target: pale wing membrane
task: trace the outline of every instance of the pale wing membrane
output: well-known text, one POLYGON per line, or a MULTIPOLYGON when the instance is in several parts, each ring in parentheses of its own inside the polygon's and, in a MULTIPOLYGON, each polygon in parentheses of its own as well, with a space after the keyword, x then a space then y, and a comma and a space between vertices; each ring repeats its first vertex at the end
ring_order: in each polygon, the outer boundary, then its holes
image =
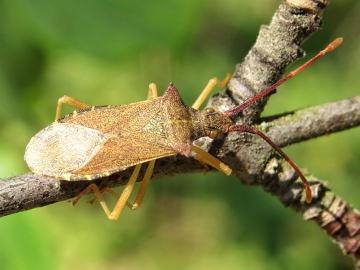
POLYGON ((96 130, 68 123, 61 123, 63 124, 54 123, 41 131, 32 138, 31 143, 28 144, 24 157, 30 168, 35 172, 42 175, 57 176, 67 174, 84 166, 98 152, 105 139, 102 133, 96 130))

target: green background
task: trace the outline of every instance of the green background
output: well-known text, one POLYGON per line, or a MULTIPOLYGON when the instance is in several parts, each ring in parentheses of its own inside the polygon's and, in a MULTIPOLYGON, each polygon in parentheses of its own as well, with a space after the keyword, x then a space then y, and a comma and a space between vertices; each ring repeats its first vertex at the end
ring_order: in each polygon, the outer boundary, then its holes
MULTIPOLYGON (((241 61, 255 40, 261 24, 267 24, 280 1, 236 1, 232 0, 188 1, 122 1, 16 0, 0 1, 0 177, 8 177, 29 171, 22 157, 26 144, 35 133, 53 121, 57 99, 65 94, 93 105, 122 104, 144 100, 147 94, 148 84, 155 81, 161 95, 170 81, 174 82, 187 104, 191 104, 209 79, 215 76, 222 78, 241 61)), ((83 200, 74 208, 65 202, 5 217, 0 220, 0 265, 1 269, 173 269, 352 269, 351 260, 344 258, 341 252, 313 222, 303 222, 301 216, 284 207, 275 199, 258 188, 242 186, 235 177, 224 177, 220 172, 206 175, 197 174, 152 181, 142 207, 136 211, 125 210, 117 222, 108 221, 99 205, 90 206, 83 200)), ((359 4, 357 0, 333 1, 324 12, 324 28, 304 44, 309 59, 337 36, 344 36, 343 45, 297 77, 282 86, 269 102, 265 116, 346 98, 358 95, 360 65, 359 4)), ((284 149, 300 167, 306 168, 319 178, 328 180, 334 191, 356 207, 360 208, 359 188, 360 132, 358 128, 289 147, 284 149)), ((291 67, 299 66, 302 60, 291 67)))

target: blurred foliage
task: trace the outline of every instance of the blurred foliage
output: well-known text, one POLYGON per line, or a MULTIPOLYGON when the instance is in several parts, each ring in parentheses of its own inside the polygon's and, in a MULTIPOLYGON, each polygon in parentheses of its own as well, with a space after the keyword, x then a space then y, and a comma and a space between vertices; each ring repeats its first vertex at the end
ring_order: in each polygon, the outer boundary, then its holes
MULTIPOLYGON (((0 165, 0 177, 7 177, 28 171, 23 159, 24 149, 31 136, 54 120, 57 99, 66 94, 94 105, 129 103, 145 99, 149 82, 157 82, 160 95, 171 80, 176 84, 186 103, 191 104, 207 81, 214 76, 222 77, 233 70, 236 63, 240 62, 255 40, 260 26, 269 22, 273 13, 280 1, 215 1, 119 1, 20 0, 0 2, 0 165)), ((304 223, 300 216, 287 209, 260 189, 242 186, 234 177, 225 177, 219 173, 205 175, 188 175, 152 182, 142 207, 134 213, 126 209, 117 223, 108 221, 99 205, 91 207, 83 202, 74 209, 65 202, 6 217, 0 220, 0 268, 5 269, 168 269, 321 269, 352 269, 350 260, 345 259, 338 248, 311 222, 304 223)), ((355 0, 334 1, 324 12, 324 28, 303 45, 309 58, 336 37, 344 36, 344 45, 280 88, 271 99, 265 113, 269 115, 358 95, 360 60, 359 18, 360 4, 355 0)), ((305 167, 322 179, 328 179, 335 191, 359 208, 358 184, 360 147, 359 128, 289 147, 284 149, 300 167, 305 167)))

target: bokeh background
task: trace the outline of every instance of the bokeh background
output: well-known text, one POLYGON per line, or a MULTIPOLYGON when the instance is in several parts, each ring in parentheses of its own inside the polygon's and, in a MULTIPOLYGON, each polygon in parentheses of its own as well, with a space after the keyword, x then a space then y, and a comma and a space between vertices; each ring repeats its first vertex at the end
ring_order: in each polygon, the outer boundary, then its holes
MULTIPOLYGON (((161 95, 170 81, 175 83, 187 104, 191 104, 209 79, 214 76, 222 77, 241 61, 255 40, 260 26, 269 22, 281 0, 260 0, 244 1, 224 0, 122 1, 19 0, 0 2, 0 177, 8 177, 27 172, 28 168, 23 160, 24 147, 35 133, 53 121, 57 99, 65 94, 93 105, 122 104, 145 100, 149 82, 156 82, 161 95)), ((187 175, 152 181, 142 207, 136 211, 125 210, 117 222, 108 221, 99 205, 90 206, 83 201, 75 208, 65 202, 5 217, 0 220, 0 269, 185 269, 352 269, 351 263, 317 226, 311 222, 303 222, 301 216, 284 207, 275 199, 259 188, 242 186, 235 177, 226 177, 220 173, 187 175)), ((359 93, 360 51, 360 3, 356 0, 333 1, 324 13, 324 28, 304 44, 309 59, 337 36, 344 36, 343 45, 297 77, 282 86, 269 102, 265 116, 355 96, 359 93)), ((301 168, 306 168, 319 178, 328 180, 334 191, 360 209, 359 186, 360 129, 356 128, 289 147, 285 150, 301 168)), ((290 68, 299 66, 303 59, 290 68)))

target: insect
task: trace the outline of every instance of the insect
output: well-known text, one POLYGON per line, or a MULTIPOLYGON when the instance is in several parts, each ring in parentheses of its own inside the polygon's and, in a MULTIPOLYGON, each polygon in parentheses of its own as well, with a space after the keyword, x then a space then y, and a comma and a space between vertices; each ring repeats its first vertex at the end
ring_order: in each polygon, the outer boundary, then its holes
POLYGON ((116 172, 135 166, 134 170, 120 197, 109 188, 100 190, 95 184, 91 184, 73 201, 73 205, 88 192, 93 191, 98 199, 109 219, 116 220, 126 205, 133 209, 138 208, 142 201, 154 168, 155 160, 159 158, 177 154, 190 156, 191 152, 195 152, 194 158, 223 172, 227 175, 231 175, 231 169, 226 165, 205 151, 193 145, 193 141, 201 137, 215 138, 220 133, 238 131, 256 134, 260 136, 274 148, 294 169, 302 180, 305 187, 306 200, 309 204, 312 199, 311 189, 306 179, 299 169, 286 154, 265 135, 254 126, 234 125, 230 117, 236 115, 259 99, 274 91, 277 87, 341 44, 343 38, 338 38, 307 62, 270 87, 234 108, 224 112, 217 111, 212 108, 206 108, 202 111, 197 110, 215 86, 225 87, 232 74, 221 82, 216 78, 211 79, 193 105, 189 107, 184 104, 175 86, 171 83, 162 97, 157 97, 157 89, 155 84, 149 84, 148 100, 131 104, 112 106, 90 106, 76 99, 66 96, 59 99, 56 114, 56 121, 43 129, 32 138, 27 146, 24 157, 30 169, 36 174, 59 178, 63 180, 90 180, 107 176, 116 172), (145 161, 149 163, 135 200, 134 205, 127 202, 140 171, 141 166, 145 161), (115 208, 110 211, 102 196, 105 191, 118 198, 115 208), (61 108, 63 103, 70 105, 78 109, 74 112, 60 118, 61 108))

